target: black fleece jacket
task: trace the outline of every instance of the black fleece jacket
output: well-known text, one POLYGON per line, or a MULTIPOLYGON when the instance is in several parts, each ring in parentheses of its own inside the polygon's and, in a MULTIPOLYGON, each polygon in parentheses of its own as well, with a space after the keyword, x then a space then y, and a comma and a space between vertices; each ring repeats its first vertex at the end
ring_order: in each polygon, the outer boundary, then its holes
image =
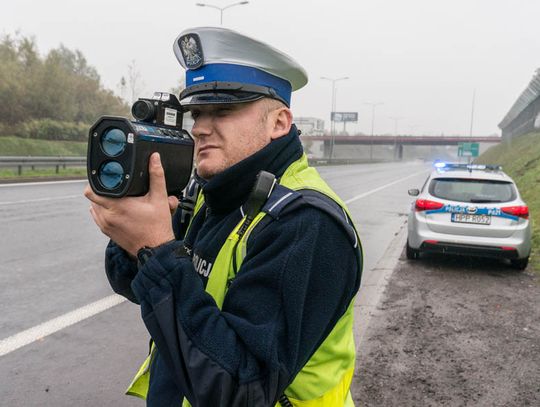
POLYGON ((239 208, 246 200, 259 170, 266 170, 279 177, 303 152, 296 130, 293 126, 290 134, 275 141, 260 151, 206 182, 200 180, 208 209, 195 219, 187 240, 193 248, 193 260, 181 249, 183 236, 177 236, 178 240, 159 247, 140 270, 119 246, 111 242, 106 250, 106 272, 114 290, 140 305, 143 320, 158 349, 157 355, 152 364, 147 406, 179 406, 183 397, 187 397, 193 406, 272 406, 308 360, 344 312, 358 289, 360 278, 356 255, 349 239, 342 229, 330 216, 318 209, 307 206, 301 207, 269 223, 260 232, 256 229, 249 237, 246 256, 227 293, 221 311, 205 289, 212 263, 222 243, 242 216, 239 208))

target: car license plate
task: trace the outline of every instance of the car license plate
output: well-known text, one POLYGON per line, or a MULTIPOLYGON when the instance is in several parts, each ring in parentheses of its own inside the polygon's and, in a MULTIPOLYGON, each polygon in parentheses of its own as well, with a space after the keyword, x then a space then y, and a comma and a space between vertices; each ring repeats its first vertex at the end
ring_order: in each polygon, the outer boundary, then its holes
POLYGON ((491 222, 491 216, 487 215, 466 214, 454 213, 451 218, 451 222, 466 223, 478 224, 489 225, 491 222))

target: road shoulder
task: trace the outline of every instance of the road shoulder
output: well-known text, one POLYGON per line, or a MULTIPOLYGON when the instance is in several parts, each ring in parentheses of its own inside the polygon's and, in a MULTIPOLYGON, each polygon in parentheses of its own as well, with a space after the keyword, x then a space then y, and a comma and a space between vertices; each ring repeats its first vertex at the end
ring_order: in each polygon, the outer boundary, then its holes
POLYGON ((498 262, 465 258, 428 257, 418 262, 408 262, 402 252, 380 302, 373 310, 367 330, 359 342, 356 373, 353 384, 353 396, 358 406, 433 406, 444 405, 469 406, 515 406, 540 405, 540 308, 536 305, 540 294, 540 286, 537 276, 525 272, 519 273, 498 262))

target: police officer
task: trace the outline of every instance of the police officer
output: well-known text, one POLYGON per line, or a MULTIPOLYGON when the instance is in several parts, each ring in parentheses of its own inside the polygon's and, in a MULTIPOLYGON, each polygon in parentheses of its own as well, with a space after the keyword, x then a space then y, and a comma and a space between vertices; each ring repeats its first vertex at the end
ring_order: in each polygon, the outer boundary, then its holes
POLYGON ((360 283, 362 260, 360 243, 346 206, 307 163, 289 107, 291 92, 307 84, 307 74, 294 60, 272 47, 231 30, 205 27, 186 30, 174 42, 174 53, 186 72, 186 88, 179 97, 194 119, 192 134, 195 141, 196 181, 201 188, 187 232, 182 226, 180 209, 171 217, 170 210, 179 204, 175 197, 167 197, 163 170, 156 152, 149 161, 150 189, 146 196, 111 199, 95 195, 89 187, 85 190, 95 222, 111 240, 106 250, 106 273, 115 291, 140 305, 142 317, 152 339, 151 350, 127 392, 146 399, 148 406, 295 406, 353 406, 350 391, 355 359, 353 335, 353 302, 360 283))

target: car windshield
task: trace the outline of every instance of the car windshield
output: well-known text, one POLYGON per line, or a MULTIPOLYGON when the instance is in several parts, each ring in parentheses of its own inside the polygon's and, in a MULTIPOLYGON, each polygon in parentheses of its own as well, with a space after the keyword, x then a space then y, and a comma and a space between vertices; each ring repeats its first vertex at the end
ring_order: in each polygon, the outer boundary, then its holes
POLYGON ((513 184, 510 182, 476 179, 446 178, 440 178, 432 180, 429 186, 429 193, 434 196, 441 199, 471 203, 489 203, 508 202, 516 199, 516 193, 513 184))

